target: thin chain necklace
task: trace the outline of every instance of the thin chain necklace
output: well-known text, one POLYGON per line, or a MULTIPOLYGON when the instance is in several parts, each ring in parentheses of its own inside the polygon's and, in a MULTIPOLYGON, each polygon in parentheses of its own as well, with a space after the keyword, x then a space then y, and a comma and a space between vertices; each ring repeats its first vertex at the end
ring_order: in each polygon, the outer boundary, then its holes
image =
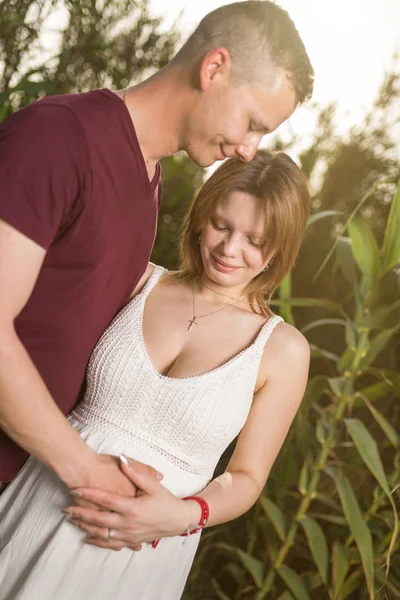
POLYGON ((241 302, 241 303, 249 305, 250 303, 247 301, 240 299, 235 298, 225 294, 223 294, 214 290, 206 285, 206 284, 202 282, 202 286, 215 294, 219 296, 227 298, 232 300, 238 303, 241 302))
MULTIPOLYGON (((227 308, 235 305, 242 301, 236 299, 237 300, 233 304, 229 304, 221 308, 202 315, 197 315, 196 317, 195 296, 195 282, 193 282, 192 290, 193 308, 193 314, 192 319, 189 319, 189 325, 187 331, 189 331, 194 324, 198 325, 198 319, 215 314, 224 310, 227 308)), ((236 300, 235 299, 228 297, 231 298, 229 299, 236 300)))
POLYGON ((202 286, 217 295, 223 297, 225 297, 232 300, 236 303, 242 303, 252 307, 254 306, 258 308, 263 309, 265 308, 265 306, 257 304, 253 304, 245 300, 241 300, 222 293, 216 291, 209 287, 204 283, 202 281, 202 286))

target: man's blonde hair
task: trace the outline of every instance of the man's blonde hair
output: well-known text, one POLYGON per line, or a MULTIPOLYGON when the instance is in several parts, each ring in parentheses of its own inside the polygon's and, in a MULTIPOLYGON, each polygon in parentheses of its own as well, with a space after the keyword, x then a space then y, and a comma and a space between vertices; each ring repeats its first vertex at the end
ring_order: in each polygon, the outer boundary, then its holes
POLYGON ((312 95, 314 72, 303 43, 293 22, 287 12, 269 0, 251 0, 243 2, 237 2, 223 6, 206 15, 175 57, 172 62, 187 62, 199 65, 208 52, 219 47, 227 48, 231 58, 233 79, 236 84, 255 80, 270 84, 278 67, 284 69, 291 80, 296 96, 297 104, 301 104, 312 95))

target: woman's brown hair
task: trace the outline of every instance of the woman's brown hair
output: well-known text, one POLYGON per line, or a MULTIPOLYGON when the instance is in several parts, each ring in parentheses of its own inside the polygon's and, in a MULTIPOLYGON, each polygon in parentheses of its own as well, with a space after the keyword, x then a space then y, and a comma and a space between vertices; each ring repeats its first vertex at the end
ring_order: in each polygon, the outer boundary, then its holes
POLYGON ((305 177, 293 160, 285 152, 262 149, 257 151, 252 161, 245 163, 237 157, 226 160, 200 188, 184 220, 180 244, 180 266, 179 271, 167 277, 190 282, 200 278, 203 273, 203 266, 199 243, 199 236, 203 227, 209 222, 213 215, 217 204, 236 190, 248 193, 262 200, 264 204, 265 222, 263 253, 265 257, 273 255, 269 268, 262 272, 247 284, 244 293, 253 310, 266 316, 271 314, 268 304, 273 293, 294 266, 304 234, 310 211, 310 198, 305 177))

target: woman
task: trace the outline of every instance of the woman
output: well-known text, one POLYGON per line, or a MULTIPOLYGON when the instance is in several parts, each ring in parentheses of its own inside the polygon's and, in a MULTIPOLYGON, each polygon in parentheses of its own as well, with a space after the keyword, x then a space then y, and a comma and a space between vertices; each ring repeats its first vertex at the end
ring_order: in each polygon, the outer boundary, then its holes
POLYGON ((104 509, 102 513, 85 506, 69 506, 66 520, 61 510, 71 503, 69 492, 46 468, 31 458, 0 500, 0 599, 84 600, 176 600, 180 597, 197 548, 201 528, 232 520, 249 509, 259 496, 305 391, 309 359, 309 345, 298 331, 273 314, 265 300, 294 266, 309 212, 309 197, 303 175, 287 154, 260 150, 249 164, 233 158, 224 162, 199 191, 186 219, 181 244, 181 269, 174 274, 150 264, 127 306, 117 316, 97 344, 88 365, 86 397, 69 418, 88 444, 99 453, 127 455, 153 466, 163 475, 163 482, 135 473, 122 455, 121 469, 142 490, 135 499, 95 490, 75 490, 71 493, 104 509), (224 475, 211 481, 216 464, 224 450, 238 434, 235 450, 224 475), (124 549, 119 553, 104 548, 124 549))

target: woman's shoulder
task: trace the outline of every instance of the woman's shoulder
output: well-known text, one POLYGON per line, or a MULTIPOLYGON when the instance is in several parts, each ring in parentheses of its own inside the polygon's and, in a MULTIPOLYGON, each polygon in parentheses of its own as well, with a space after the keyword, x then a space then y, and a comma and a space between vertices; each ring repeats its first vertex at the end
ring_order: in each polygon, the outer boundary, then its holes
POLYGON ((149 262, 145 271, 132 292, 130 298, 131 299, 137 295, 141 292, 157 266, 153 263, 149 262))
POLYGON ((273 348, 274 353, 278 353, 279 356, 283 355, 287 356, 288 354, 299 355, 305 354, 309 356, 310 350, 309 343, 303 334, 295 327, 284 321, 280 321, 275 327, 272 336, 271 334, 270 344, 273 348))
POLYGON ((281 320, 274 328, 265 346, 261 360, 259 372, 259 381, 264 383, 272 376, 282 376, 287 377, 288 373, 299 370, 308 370, 310 358, 310 347, 308 342, 304 335, 295 327, 281 320))

